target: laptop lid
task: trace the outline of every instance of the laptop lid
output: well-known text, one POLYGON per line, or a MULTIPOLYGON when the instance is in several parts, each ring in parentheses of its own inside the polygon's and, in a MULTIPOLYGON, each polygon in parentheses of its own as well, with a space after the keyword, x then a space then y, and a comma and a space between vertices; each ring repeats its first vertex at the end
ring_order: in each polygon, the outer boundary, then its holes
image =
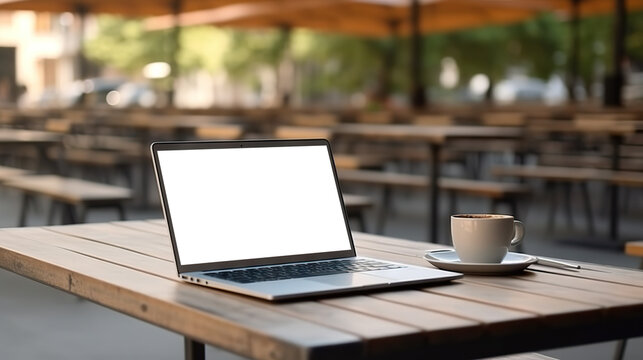
POLYGON ((177 267, 179 273, 303 261, 320 260, 355 256, 355 250, 328 141, 321 139, 307 140, 261 140, 156 142, 150 145, 165 217, 168 225, 177 267))

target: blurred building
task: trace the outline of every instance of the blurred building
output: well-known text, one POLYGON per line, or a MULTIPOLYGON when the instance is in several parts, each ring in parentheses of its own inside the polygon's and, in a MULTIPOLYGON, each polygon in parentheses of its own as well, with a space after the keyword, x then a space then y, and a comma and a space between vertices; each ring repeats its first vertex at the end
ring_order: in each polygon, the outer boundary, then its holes
POLYGON ((0 12, 0 103, 11 103, 15 102, 44 105, 54 105, 61 91, 71 85, 74 80, 78 78, 76 62, 77 63, 80 44, 79 33, 76 29, 79 25, 73 14, 67 13, 60 14, 46 13, 38 13, 26 11, 16 11, 14 12, 0 12))

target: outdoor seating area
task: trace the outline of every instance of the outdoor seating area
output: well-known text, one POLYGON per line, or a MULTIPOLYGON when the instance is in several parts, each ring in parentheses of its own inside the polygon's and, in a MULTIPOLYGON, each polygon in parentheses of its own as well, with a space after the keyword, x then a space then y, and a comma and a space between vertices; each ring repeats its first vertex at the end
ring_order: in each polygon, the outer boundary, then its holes
POLYGON ((0 201, 0 359, 298 359, 600 359, 631 360, 643 358, 643 41, 643 0, 502 1, 488 0, 246 1, 210 2, 179 0, 166 4, 147 2, 43 1, 0 1, 0 201), (286 272, 309 264, 318 273, 292 276, 286 272), (399 266, 414 275, 384 275, 399 266), (342 260, 341 270, 318 268, 342 260), (249 279, 252 271, 269 275, 259 280, 249 279), (434 271, 430 280, 418 269, 434 271))

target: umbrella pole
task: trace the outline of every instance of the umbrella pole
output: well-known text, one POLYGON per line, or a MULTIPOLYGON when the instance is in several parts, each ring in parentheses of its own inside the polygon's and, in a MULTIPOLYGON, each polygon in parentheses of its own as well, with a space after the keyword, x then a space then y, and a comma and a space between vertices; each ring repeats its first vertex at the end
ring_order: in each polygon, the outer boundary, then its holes
POLYGON ((604 105, 622 107, 622 86, 624 81, 623 77, 623 64, 625 61, 625 48, 626 24, 626 11, 625 0, 614 0, 615 7, 614 11, 613 50, 612 72, 606 79, 604 93, 604 105))
POLYGON ((85 80, 88 76, 88 65, 84 53, 85 31, 86 18, 88 11, 87 7, 81 4, 77 4, 75 13, 78 15, 79 21, 79 48, 77 53, 76 62, 76 66, 78 70, 77 75, 79 80, 85 80))
POLYGON ((413 109, 419 109, 424 107, 427 103, 422 72, 422 63, 423 57, 422 40, 420 32, 420 7, 419 0, 411 0, 410 13, 411 36, 410 43, 410 59, 411 63, 410 66, 411 102, 413 109))
POLYGON ((292 26, 284 24, 280 27, 280 31, 285 40, 281 54, 280 60, 277 66, 277 93, 279 97, 278 104, 281 108, 286 108, 290 107, 292 98, 294 71, 293 60, 291 51, 292 33, 292 26))
POLYGON ((572 104, 577 102, 575 91, 576 82, 578 78, 579 58, 579 6, 580 0, 571 0, 572 10, 571 15, 572 15, 570 24, 571 28, 571 42, 568 81, 568 89, 569 99, 572 104))
POLYGON ((181 32, 179 15, 182 7, 182 0, 174 0, 172 3, 172 9, 174 22, 171 35, 169 60, 171 72, 170 71, 171 81, 170 88, 168 91, 168 98, 167 107, 171 107, 175 105, 176 99, 175 88, 177 80, 179 76, 178 61, 180 46, 180 32, 181 32))

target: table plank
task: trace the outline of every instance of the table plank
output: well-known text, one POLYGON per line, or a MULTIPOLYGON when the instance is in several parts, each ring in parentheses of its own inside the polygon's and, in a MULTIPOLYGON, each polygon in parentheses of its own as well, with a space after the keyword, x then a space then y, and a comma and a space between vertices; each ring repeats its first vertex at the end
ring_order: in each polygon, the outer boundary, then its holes
POLYGON ((522 320, 533 318, 533 314, 525 312, 477 302, 445 296, 427 292, 415 290, 405 290, 393 292, 385 292, 373 295, 374 297, 392 302, 404 304, 434 311, 438 311, 447 314, 455 314, 466 319, 470 319, 484 324, 487 330, 497 333, 503 333, 513 331, 522 324, 522 320))
POLYGON ((107 223, 97 223, 95 224, 88 224, 65 226, 56 226, 48 227, 48 229, 68 235, 79 237, 92 241, 105 243, 159 258, 173 262, 174 258, 171 251, 171 245, 167 237, 159 234, 138 231, 107 223))
POLYGON ((45 195, 64 202, 79 204, 90 203, 93 201, 112 201, 129 200, 132 196, 132 191, 127 188, 87 181, 82 179, 66 178, 56 175, 26 175, 12 178, 4 183, 5 186, 40 195, 45 195))
POLYGON ((457 282, 448 286, 438 286, 425 289, 433 293, 465 299, 471 300, 493 305, 499 305, 512 309, 534 313, 549 323, 554 324, 563 324, 571 321, 578 322, 577 317, 582 317, 584 321, 590 322, 597 319, 602 309, 599 306, 564 300, 543 295, 532 294, 519 291, 476 284, 472 283, 457 282))
POLYGON ((457 336, 461 339, 473 339, 477 338, 481 335, 482 331, 478 326, 479 322, 468 319, 448 315, 427 309, 423 309, 368 296, 352 296, 323 300, 321 302, 341 308, 376 316, 383 319, 394 321, 418 327, 426 331, 427 339, 429 343, 443 343, 453 336, 457 336))
POLYGON ((639 299, 621 296, 617 297, 610 294, 561 286, 542 282, 535 282, 525 281, 525 277, 494 277, 468 276, 466 280, 474 283, 495 286, 507 289, 517 290, 528 293, 539 294, 546 294, 552 297, 600 306, 605 309, 609 308, 611 312, 617 310, 622 313, 631 310, 631 307, 637 307, 643 309, 643 304, 641 304, 639 299))
POLYGON ((154 222, 143 220, 138 221, 122 221, 112 222, 112 224, 128 228, 161 235, 167 236, 169 242, 169 234, 167 225, 165 221, 161 219, 162 223, 158 222, 154 222))

